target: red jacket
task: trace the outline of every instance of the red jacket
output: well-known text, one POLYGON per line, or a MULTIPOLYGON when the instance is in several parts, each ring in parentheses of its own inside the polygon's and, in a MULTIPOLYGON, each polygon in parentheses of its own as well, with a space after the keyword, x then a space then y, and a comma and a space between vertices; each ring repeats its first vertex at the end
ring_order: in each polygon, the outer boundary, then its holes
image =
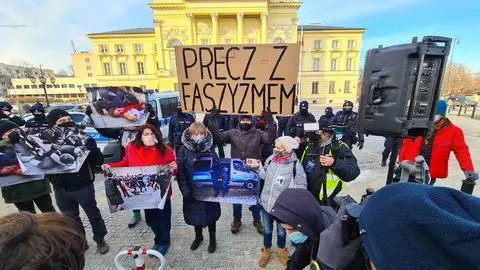
MULTIPOLYGON (((159 152, 156 147, 143 147, 137 148, 134 143, 129 143, 125 150, 125 155, 121 161, 108 164, 112 167, 128 167, 141 166, 162 165, 166 165, 171 163, 175 161, 174 151, 170 147, 166 146, 165 155, 162 156, 159 152)), ((170 198, 172 194, 172 189, 170 186, 168 193, 168 198, 170 198)))
MULTIPOLYGON (((468 146, 466 145, 463 133, 461 129, 450 123, 450 124, 441 128, 437 133, 433 140, 432 152, 429 166, 431 178, 446 178, 448 175, 448 164, 450 152, 453 151, 460 165, 461 169, 465 172, 474 170, 468 146)), ((421 136, 414 139, 408 138, 403 140, 403 144, 399 154, 399 161, 407 160, 414 161, 415 157, 419 155, 423 138, 421 136)))

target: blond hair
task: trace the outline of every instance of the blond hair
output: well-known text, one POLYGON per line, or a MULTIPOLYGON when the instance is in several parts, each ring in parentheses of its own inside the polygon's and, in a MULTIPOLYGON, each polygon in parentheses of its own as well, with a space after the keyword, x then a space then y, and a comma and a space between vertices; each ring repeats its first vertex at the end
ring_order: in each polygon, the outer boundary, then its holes
POLYGON ((191 135, 195 132, 200 132, 204 134, 207 134, 208 132, 208 130, 204 124, 200 122, 193 122, 188 129, 188 134, 191 135))

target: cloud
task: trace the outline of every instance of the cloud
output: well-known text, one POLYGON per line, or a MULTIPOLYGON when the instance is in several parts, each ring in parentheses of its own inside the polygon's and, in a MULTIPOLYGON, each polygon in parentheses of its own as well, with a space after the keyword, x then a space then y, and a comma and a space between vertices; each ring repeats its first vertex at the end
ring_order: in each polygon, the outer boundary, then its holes
MULTIPOLYGON (((0 25, 7 25, 26 24, 26 27, 12 28, 0 27, 0 62, 16 64, 29 63, 36 66, 40 64, 58 70, 67 68, 70 63, 70 55, 72 51, 70 40, 74 40, 75 44, 78 49, 84 50, 90 48, 90 42, 85 35, 89 33, 115 29, 121 19, 129 20, 128 13, 136 14, 132 11, 143 5, 143 9, 148 9, 148 1, 128 0, 102 0, 98 1, 90 0, 19 0, 15 1, 2 1, 0 8, 0 25)), ((135 17, 130 22, 135 23, 135 17)))
POLYGON ((321 21, 313 21, 317 23, 331 24, 348 21, 373 15, 384 12, 390 12, 432 0, 305 0, 300 10, 300 20, 304 23, 312 23, 312 21, 302 21, 311 18, 318 18, 319 14, 321 14, 321 21))

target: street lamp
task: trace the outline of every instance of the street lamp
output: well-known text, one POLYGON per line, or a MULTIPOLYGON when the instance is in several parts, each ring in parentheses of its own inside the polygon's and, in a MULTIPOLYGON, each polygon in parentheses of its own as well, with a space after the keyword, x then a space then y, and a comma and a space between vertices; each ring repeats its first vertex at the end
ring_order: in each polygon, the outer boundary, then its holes
MULTIPOLYGON (((46 104, 47 108, 49 106, 49 102, 46 87, 47 79, 44 74, 42 68, 40 64, 40 76, 38 79, 41 84, 44 91, 44 95, 46 100, 46 104)), ((54 84, 56 80, 54 77, 50 77, 49 80, 52 84, 52 85, 54 84)), ((36 78, 33 76, 31 76, 30 79, 33 84, 36 82, 37 78, 36 78)))

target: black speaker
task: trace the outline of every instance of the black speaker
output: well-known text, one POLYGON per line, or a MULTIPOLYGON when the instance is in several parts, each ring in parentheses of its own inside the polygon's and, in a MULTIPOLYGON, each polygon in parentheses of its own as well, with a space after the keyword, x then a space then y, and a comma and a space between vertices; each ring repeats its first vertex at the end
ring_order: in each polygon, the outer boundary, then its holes
POLYGON ((440 94, 441 82, 450 48, 451 38, 432 36, 425 36, 421 42, 417 42, 417 38, 412 38, 412 43, 372 49, 368 51, 365 64, 362 89, 357 121, 357 131, 361 133, 384 136, 401 137, 425 135, 432 126, 437 102, 440 94))

